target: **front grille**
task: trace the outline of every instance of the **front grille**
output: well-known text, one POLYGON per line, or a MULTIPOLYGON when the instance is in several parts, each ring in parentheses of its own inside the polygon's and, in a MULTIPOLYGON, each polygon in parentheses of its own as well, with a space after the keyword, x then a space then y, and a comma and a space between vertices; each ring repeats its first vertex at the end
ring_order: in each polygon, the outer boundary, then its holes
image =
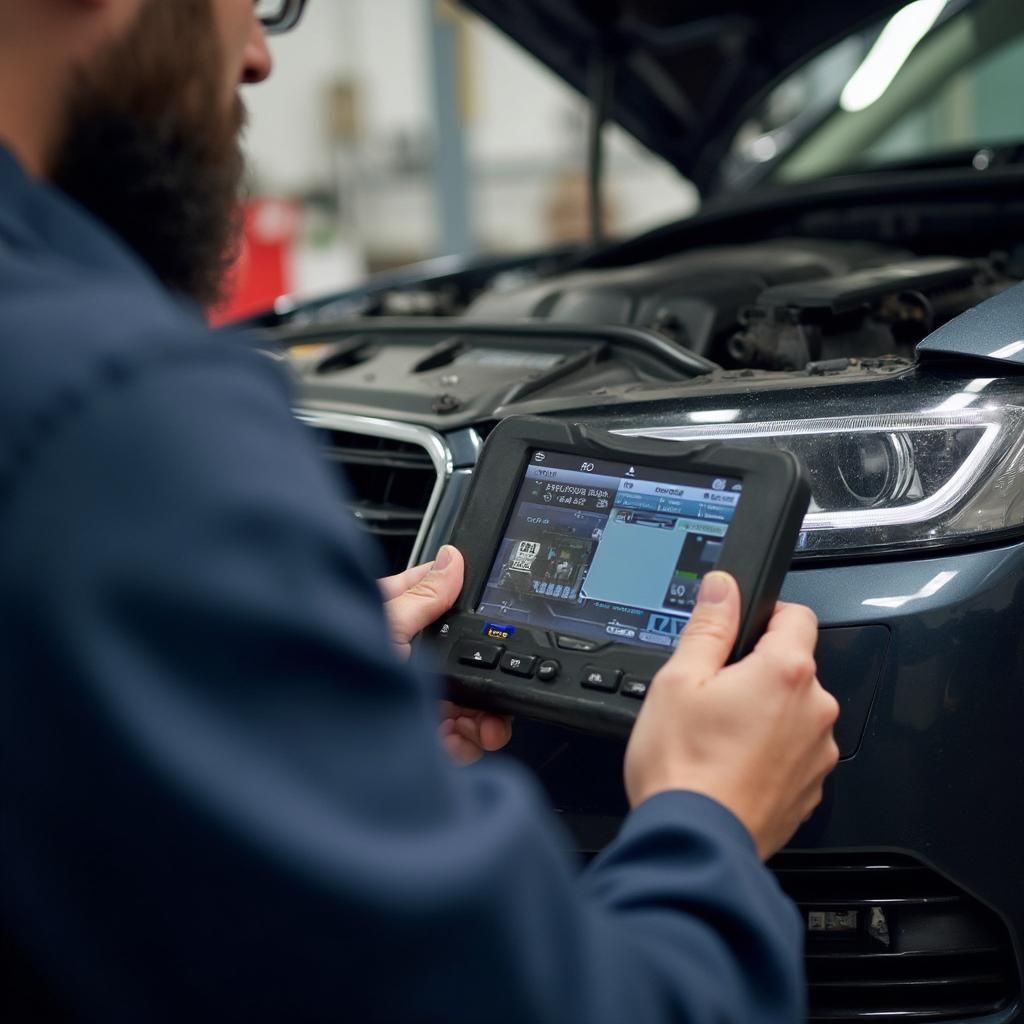
POLYGON ((806 957, 812 1021, 941 1021, 982 1016, 1007 1006, 1020 991, 1009 932, 996 914, 957 886, 909 855, 782 853, 769 865, 800 909, 806 925, 806 957))
POLYGON ((344 430, 317 428, 328 461, 342 476, 351 498, 348 509, 362 529, 376 538, 384 551, 390 572, 399 572, 408 566, 413 558, 419 556, 424 519, 439 483, 438 471, 426 448, 415 442, 344 430))

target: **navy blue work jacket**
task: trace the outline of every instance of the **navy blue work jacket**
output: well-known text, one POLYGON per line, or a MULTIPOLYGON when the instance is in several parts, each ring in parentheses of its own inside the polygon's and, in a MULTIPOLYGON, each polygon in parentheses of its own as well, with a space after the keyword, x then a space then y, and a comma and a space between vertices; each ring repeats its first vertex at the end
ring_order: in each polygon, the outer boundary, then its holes
POLYGON ((198 314, 170 296, 110 233, 55 191, 34 181, 0 148, 0 931, 6 979, 0 983, 0 1018, 36 1022, 52 1011, 15 1007, 35 985, 76 1022, 487 1022, 612 1024, 796 1022, 803 1014, 800 919, 756 857, 750 835, 726 809, 695 793, 664 793, 635 809, 610 847, 581 875, 533 779, 499 755, 471 769, 456 769, 438 743, 437 679, 394 658, 368 553, 310 437, 291 415, 287 382, 272 361, 207 330, 198 314))

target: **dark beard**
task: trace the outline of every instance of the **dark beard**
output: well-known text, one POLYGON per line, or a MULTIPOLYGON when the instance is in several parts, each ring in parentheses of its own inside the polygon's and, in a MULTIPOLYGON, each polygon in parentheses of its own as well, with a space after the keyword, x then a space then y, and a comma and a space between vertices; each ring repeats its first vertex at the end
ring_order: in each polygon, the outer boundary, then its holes
POLYGON ((235 259, 239 234, 239 200, 245 165, 239 141, 246 114, 240 100, 224 111, 224 64, 210 0, 147 0, 134 26, 75 76, 69 103, 66 130, 51 169, 51 181, 119 235, 147 263, 166 286, 209 307, 221 302, 227 273, 235 259))

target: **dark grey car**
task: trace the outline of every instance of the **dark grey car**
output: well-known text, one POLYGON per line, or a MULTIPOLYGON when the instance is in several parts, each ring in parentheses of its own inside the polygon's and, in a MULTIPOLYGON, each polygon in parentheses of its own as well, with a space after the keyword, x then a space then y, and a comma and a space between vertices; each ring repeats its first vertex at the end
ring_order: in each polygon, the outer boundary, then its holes
MULTIPOLYGON (((819 674, 844 707, 837 735, 844 754, 821 807, 772 866, 805 913, 813 1017, 817 1020, 1019 1021, 1024 944, 1024 307, 1024 6, 1017 0, 926 0, 835 5, 794 1, 770 16, 753 3, 476 0, 471 4, 595 99, 595 125, 613 118, 697 183, 707 200, 700 215, 616 245, 417 270, 263 319, 266 343, 290 350, 299 385, 299 410, 352 481, 354 515, 383 543, 396 567, 429 554, 446 538, 487 430, 513 411, 585 419, 630 433, 684 440, 728 438, 794 450, 808 466, 815 495, 783 597, 810 605, 820 616, 819 674)), ((512 752, 536 769, 584 855, 601 848, 625 812, 619 744, 520 721, 512 752)))

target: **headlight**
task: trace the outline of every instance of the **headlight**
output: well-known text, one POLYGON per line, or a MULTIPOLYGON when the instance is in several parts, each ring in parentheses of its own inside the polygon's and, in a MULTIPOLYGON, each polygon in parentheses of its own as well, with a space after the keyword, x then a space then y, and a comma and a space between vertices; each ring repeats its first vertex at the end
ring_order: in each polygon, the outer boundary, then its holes
POLYGON ((839 438, 836 454, 836 468, 840 481, 832 501, 841 508, 852 500, 857 505, 867 508, 882 507, 902 500, 914 491, 918 479, 916 455, 913 443, 906 435, 898 433, 884 433, 860 438, 854 436, 839 438))
POLYGON ((748 446, 776 447, 793 452, 806 465, 813 498, 797 551, 811 555, 862 549, 922 547, 977 540, 1015 530, 1024 525, 1024 408, 1008 404, 950 411, 939 408, 926 412, 748 423, 732 423, 621 430, 617 433, 682 441, 733 441, 748 446))

